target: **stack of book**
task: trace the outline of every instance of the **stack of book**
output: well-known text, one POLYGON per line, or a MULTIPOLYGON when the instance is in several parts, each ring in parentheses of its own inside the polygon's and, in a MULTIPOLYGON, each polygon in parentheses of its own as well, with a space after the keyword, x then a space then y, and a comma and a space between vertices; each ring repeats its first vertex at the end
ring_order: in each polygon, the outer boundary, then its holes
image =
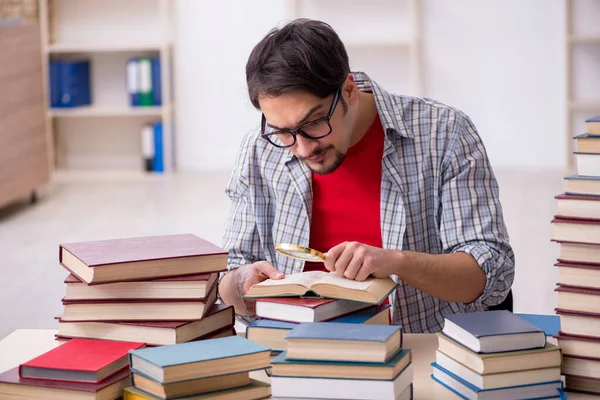
POLYGON ((78 399, 110 400, 122 397, 124 389, 131 384, 128 357, 129 352, 144 347, 143 343, 118 342, 112 341, 80 339, 73 340, 0 375, 0 399, 78 399))
POLYGON ((547 342, 545 332, 507 310, 457 314, 446 317, 443 332, 439 334, 439 344, 436 353, 436 362, 432 363, 433 369, 432 378, 459 396, 466 399, 512 399, 561 398, 563 384, 561 380, 561 355, 559 347, 547 342))
POLYGON ((287 276, 281 280, 267 280, 250 288, 246 297, 256 299, 256 315, 260 318, 248 326, 246 332, 246 338, 269 347, 276 353, 286 350, 285 336, 301 322, 321 322, 325 321, 343 323, 389 325, 390 315, 390 305, 381 303, 395 286, 393 280, 371 278, 362 283, 338 277, 334 274, 317 271, 312 271, 287 276), (297 297, 307 295, 324 297, 297 297))
POLYGON ((66 280, 66 295, 63 300, 64 312, 59 319, 58 339, 85 338, 143 342, 150 346, 168 345, 203 339, 234 335, 234 312, 231 306, 216 304, 218 272, 226 268, 227 253, 222 249, 194 235, 186 234, 60 244, 60 262, 71 273, 66 280))
POLYGON ((224 338, 130 351, 130 362, 133 386, 125 389, 124 400, 152 400, 182 398, 189 400, 212 399, 226 400, 231 399, 242 399, 246 400, 261 399, 270 396, 270 386, 266 383, 251 379, 249 373, 253 371, 268 368, 270 358, 270 349, 238 336, 224 338))
POLYGON ((402 349, 402 329, 398 326, 372 325, 352 325, 324 322, 319 323, 303 323, 294 328, 286 337, 287 350, 272 360, 271 382, 273 396, 279 398, 292 397, 316 399, 362 399, 385 400, 412 399, 412 387, 413 373, 410 350, 402 349))
POLYGON ((574 137, 577 142, 576 157, 578 174, 564 177, 564 193, 557 196, 557 214, 553 221, 553 240, 560 244, 559 260, 555 265, 559 268, 558 297, 558 307, 556 311, 561 321, 561 332, 556 336, 563 353, 563 371, 567 390, 596 394, 600 394, 600 115, 587 120, 587 132, 574 137))

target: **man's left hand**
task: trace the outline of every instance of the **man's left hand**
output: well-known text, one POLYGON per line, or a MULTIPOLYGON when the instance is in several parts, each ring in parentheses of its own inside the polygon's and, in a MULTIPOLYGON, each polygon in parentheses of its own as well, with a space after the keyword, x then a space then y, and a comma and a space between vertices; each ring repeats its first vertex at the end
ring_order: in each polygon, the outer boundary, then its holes
POLYGON ((359 281, 363 281, 371 275, 377 278, 384 278, 396 273, 402 260, 402 251, 385 249, 379 248, 356 242, 345 242, 331 248, 327 253, 324 265, 330 271, 335 271, 339 276, 359 281))

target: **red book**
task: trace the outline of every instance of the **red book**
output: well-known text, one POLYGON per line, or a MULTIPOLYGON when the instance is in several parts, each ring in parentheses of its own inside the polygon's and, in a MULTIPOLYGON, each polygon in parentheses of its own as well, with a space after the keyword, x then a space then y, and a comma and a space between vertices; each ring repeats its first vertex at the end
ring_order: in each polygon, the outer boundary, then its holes
POLYGON ((372 304, 351 301, 319 298, 281 297, 275 297, 271 298, 261 298, 256 301, 256 313, 257 317, 292 322, 317 322, 330 320, 360 310, 370 307, 372 304))
POLYGON ((156 236, 95 241, 61 244, 59 248, 59 261, 69 271, 83 281, 89 284, 126 281, 138 281, 163 277, 181 276, 222 271, 226 269, 227 251, 203 239, 191 234, 178 235, 156 236))
POLYGON ((74 339, 63 345, 55 348, 19 366, 19 376, 23 378, 53 380, 73 382, 98 383, 128 367, 128 355, 130 350, 142 348, 146 344, 135 342, 122 342, 86 339, 74 339))
POLYGON ((5 399, 45 399, 49 398, 58 399, 71 399, 75 398, 83 400, 98 400, 115 399, 120 398, 125 388, 131 385, 130 373, 129 369, 124 369, 111 377, 100 383, 63 382, 48 380, 20 378, 19 375, 18 366, 1 374, 0 375, 0 392, 5 399))

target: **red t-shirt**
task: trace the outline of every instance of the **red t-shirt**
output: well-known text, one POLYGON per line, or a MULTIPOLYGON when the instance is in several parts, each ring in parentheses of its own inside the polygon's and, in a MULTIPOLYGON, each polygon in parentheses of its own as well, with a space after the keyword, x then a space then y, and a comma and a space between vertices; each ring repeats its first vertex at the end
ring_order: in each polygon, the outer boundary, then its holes
MULTIPOLYGON (((345 241, 354 241, 377 247, 382 247, 380 216, 380 199, 384 137, 383 129, 378 115, 362 139, 348 150, 343 162, 334 172, 324 175, 312 174, 313 203, 310 236, 310 247, 325 253, 331 248, 345 241)), ((303 271, 325 270, 323 264, 307 262, 303 271)))

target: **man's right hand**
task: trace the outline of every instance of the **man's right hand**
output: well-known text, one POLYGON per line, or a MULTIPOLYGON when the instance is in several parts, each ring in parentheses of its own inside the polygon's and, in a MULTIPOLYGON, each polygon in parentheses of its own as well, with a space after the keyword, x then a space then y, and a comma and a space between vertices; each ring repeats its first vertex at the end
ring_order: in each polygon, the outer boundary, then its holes
POLYGON ((285 276, 269 263, 265 261, 260 261, 255 263, 242 266, 226 274, 223 278, 219 287, 221 297, 225 303, 234 305, 237 314, 250 316, 255 315, 255 302, 251 300, 246 300, 242 298, 252 286, 267 279, 283 279, 285 276))

